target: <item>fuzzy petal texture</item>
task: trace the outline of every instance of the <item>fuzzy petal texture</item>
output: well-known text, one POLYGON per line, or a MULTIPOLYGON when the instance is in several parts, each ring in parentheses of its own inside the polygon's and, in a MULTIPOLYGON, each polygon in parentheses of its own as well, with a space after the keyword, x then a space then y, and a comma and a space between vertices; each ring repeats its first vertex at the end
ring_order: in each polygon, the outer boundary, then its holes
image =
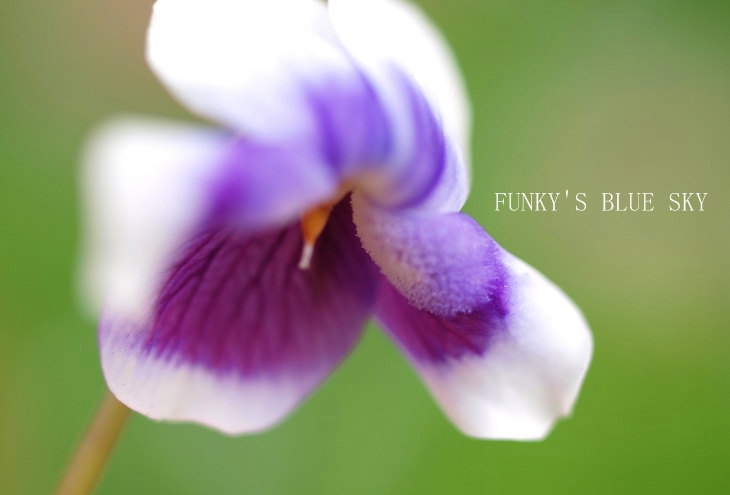
POLYGON ((361 207, 355 217, 362 242, 383 272, 375 316, 408 356, 449 418, 465 434, 479 438, 533 440, 545 438, 558 418, 570 414, 591 359, 592 339, 588 326, 579 310, 565 294, 538 272, 503 250, 470 218, 462 214, 430 216, 395 215, 361 207))
POLYGON ((276 231, 247 235, 227 229, 200 233, 187 245, 170 271, 148 318, 134 320, 111 308, 103 316, 100 333, 103 370, 111 391, 127 406, 154 419, 199 422, 232 435, 263 430, 279 422, 331 372, 355 345, 374 305, 376 272, 355 236, 348 199, 337 206, 320 240, 309 270, 297 270, 302 243, 298 225, 276 231))
POLYGON ((457 213, 440 214, 436 215, 419 212, 396 212, 378 207, 361 195, 354 195, 353 200, 354 219, 362 245, 386 277, 416 307, 447 316, 485 304, 489 302, 492 285, 499 280, 502 268, 494 254, 496 245, 481 227, 470 217, 457 213))

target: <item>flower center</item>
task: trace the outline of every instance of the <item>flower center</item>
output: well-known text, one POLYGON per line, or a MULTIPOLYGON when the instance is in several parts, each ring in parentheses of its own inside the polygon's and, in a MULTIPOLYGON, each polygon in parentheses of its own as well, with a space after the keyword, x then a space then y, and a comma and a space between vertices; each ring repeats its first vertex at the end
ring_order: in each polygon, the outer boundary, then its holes
POLYGON ((351 189, 350 187, 343 185, 338 193, 333 200, 318 205, 303 214, 301 220, 301 225, 303 240, 303 248, 302 253, 298 267, 304 271, 310 268, 315 246, 317 240, 324 230, 330 215, 335 206, 340 202, 351 189))

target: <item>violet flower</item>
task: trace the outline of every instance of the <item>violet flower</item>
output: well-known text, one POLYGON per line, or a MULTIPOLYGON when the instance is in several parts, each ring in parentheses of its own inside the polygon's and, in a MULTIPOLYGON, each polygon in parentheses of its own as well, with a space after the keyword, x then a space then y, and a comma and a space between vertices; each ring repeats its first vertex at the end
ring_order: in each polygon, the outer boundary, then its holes
POLYGON ((593 339, 577 306, 542 275, 500 248, 474 220, 459 212, 469 193, 469 108, 458 70, 437 32, 415 7, 393 0, 157 0, 152 17, 147 54, 151 68, 183 106, 221 125, 220 129, 126 117, 109 124, 94 136, 85 159, 88 223, 85 271, 90 294, 101 310, 99 336, 103 370, 110 390, 130 408, 154 419, 197 422, 231 434, 261 431, 280 421, 334 370, 355 346, 372 315, 405 353, 449 418, 467 435, 486 438, 537 439, 545 436, 557 418, 569 414, 590 361, 593 339))

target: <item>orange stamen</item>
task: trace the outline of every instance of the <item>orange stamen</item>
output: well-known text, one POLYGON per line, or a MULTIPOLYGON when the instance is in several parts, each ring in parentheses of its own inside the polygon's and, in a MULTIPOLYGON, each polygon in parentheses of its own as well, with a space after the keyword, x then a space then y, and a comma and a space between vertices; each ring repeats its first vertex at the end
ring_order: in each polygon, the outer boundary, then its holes
POLYGON ((318 206, 307 212, 302 216, 301 225, 304 243, 302 254, 299 265, 299 269, 309 269, 314 250, 314 245, 326 226, 327 221, 335 205, 331 203, 318 206))
POLYGON ((299 264, 300 269, 305 270, 310 267, 314 251, 315 243, 322 233, 334 208, 352 189, 352 184, 345 182, 340 185, 339 192, 328 202, 319 205, 306 212, 301 219, 301 226, 304 244, 301 258, 299 264))

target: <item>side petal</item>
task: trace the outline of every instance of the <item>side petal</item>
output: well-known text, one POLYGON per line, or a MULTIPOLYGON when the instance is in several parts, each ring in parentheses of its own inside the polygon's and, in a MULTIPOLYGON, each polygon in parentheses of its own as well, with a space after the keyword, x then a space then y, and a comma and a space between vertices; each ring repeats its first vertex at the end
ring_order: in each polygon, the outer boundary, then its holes
POLYGON ((197 422, 233 434, 264 430, 281 420, 331 372, 355 345, 374 305, 376 272, 356 239, 348 199, 338 205, 318 243, 310 270, 297 269, 302 243, 298 225, 250 236, 226 229, 199 234, 185 249, 171 269, 148 318, 139 320, 109 307, 100 327, 100 342, 104 374, 113 393, 129 407, 154 419, 197 422))
POLYGON ((307 88, 322 86, 353 75, 355 69, 342 49, 329 21, 324 3, 313 0, 159 0, 155 4, 148 36, 147 57, 152 69, 179 100, 197 114, 226 124, 235 131, 248 133, 258 138, 273 139, 305 133, 312 127, 313 115, 304 93, 307 88))
POLYGON ((228 151, 230 137, 207 128, 145 118, 123 117, 104 124, 90 138, 83 157, 82 184, 84 192, 86 222, 82 270, 83 292, 93 312, 99 312, 103 301, 111 299, 130 312, 143 311, 151 293, 158 270, 171 250, 190 230, 203 221, 216 163, 221 163, 228 151))
MULTIPOLYGON (((457 211, 463 206, 469 191, 469 148, 471 121, 470 107, 465 86, 456 62, 449 48, 437 30, 418 7, 399 0, 329 0, 328 5, 333 25, 345 46, 375 83, 387 106, 392 109, 402 106, 406 99, 398 82, 398 73, 406 75, 425 95, 439 123, 443 125, 448 140, 453 144, 453 156, 449 162, 450 169, 446 171, 445 183, 433 195, 429 208, 441 211, 457 211)), ((396 121, 396 127, 408 128, 408 112, 405 108, 402 112, 402 122, 396 121)))
POLYGON ((531 440, 544 438, 557 419, 570 414, 589 364, 592 352, 592 340, 588 326, 579 310, 567 296, 538 272, 504 251, 471 219, 461 214, 426 217, 400 217, 361 208, 370 216, 368 222, 361 211, 356 214, 358 233, 364 245, 383 272, 375 316, 408 356, 435 397, 453 423, 467 435, 483 438, 531 440))
POLYGON ((127 117, 110 121, 99 128, 89 140, 84 158, 83 185, 85 192, 86 233, 83 271, 86 296, 98 312, 102 301, 111 299, 128 308, 143 308, 160 282, 161 269, 184 241, 203 225, 233 227, 247 232, 284 226, 299 218, 302 213, 337 194, 340 180, 337 173, 322 163, 319 153, 308 143, 280 146, 239 138, 203 127, 146 118, 127 117))

